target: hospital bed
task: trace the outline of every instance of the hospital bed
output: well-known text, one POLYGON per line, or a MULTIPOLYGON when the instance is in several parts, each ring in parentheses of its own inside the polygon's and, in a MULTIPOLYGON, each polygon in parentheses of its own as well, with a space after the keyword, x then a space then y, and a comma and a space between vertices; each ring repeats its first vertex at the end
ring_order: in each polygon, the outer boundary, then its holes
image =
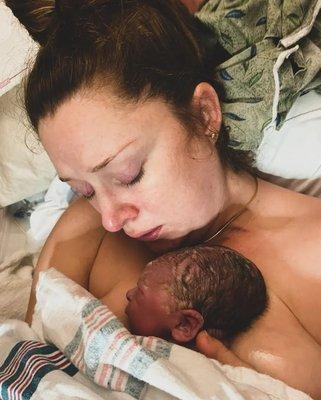
MULTIPOLYGON (((58 218, 74 197, 66 184, 59 183, 54 169, 28 122, 23 107, 23 80, 38 48, 1 0, 0 2, 0 383, 1 397, 8 399, 125 399, 285 399, 310 399, 307 395, 288 387, 281 382, 247 369, 223 366, 194 352, 158 339, 133 337, 108 309, 86 291, 51 269, 41 278, 38 290, 38 304, 32 329, 23 322, 32 281, 32 274, 40 249, 58 218)), ((282 133, 268 128, 257 154, 257 166, 266 173, 266 177, 281 185, 316 196, 321 196, 321 123, 321 96, 313 91, 298 99, 282 129, 282 133), (309 139, 302 125, 308 123, 310 133, 309 139)))

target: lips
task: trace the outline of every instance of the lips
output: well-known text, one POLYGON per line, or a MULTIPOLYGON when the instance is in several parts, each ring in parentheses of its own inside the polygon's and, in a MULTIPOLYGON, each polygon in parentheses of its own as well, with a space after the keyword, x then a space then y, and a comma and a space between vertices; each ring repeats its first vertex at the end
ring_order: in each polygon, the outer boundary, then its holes
POLYGON ((135 236, 131 236, 139 240, 144 241, 153 241, 157 240, 160 234, 160 232, 162 228, 162 226, 159 226, 155 228, 144 233, 140 235, 135 236))

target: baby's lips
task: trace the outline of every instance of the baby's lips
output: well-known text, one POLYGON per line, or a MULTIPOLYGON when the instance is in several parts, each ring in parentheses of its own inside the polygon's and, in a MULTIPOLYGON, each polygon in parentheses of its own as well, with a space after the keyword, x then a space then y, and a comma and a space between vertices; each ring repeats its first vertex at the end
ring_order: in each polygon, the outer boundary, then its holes
POLYGON ((135 288, 133 288, 129 290, 126 292, 126 298, 128 301, 129 302, 131 301, 135 290, 135 288))

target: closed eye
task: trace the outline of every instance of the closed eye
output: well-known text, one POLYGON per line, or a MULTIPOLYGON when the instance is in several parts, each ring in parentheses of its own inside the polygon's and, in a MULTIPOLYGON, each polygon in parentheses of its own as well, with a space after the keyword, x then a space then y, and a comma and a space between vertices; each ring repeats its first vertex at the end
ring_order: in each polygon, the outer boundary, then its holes
MULTIPOLYGON (((126 183, 122 184, 127 187, 130 187, 136 184, 141 181, 145 173, 145 170, 143 165, 137 175, 131 182, 126 183)), ((86 194, 81 194, 81 196, 87 200, 91 200, 93 199, 95 195, 95 191, 90 192, 92 193, 86 194)))
POLYGON ((81 196, 87 200, 89 200, 93 199, 93 198, 95 194, 94 190, 93 192, 88 195, 84 195, 84 194, 81 196))
POLYGON ((143 178, 145 171, 143 166, 142 166, 138 174, 131 182, 124 184, 125 186, 129 187, 134 185, 141 181, 142 177, 143 178))
POLYGON ((76 195, 84 198, 88 200, 90 200, 94 197, 95 193, 94 189, 90 185, 83 182, 79 183, 80 182, 78 182, 69 183, 69 184, 72 190, 76 195))

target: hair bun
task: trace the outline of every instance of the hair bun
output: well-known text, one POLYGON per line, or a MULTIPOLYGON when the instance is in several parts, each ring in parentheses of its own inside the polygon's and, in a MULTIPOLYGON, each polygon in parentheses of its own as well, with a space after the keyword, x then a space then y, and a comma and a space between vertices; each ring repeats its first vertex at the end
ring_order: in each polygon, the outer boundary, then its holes
POLYGON ((121 0, 114 1, 106 0, 31 0, 5 0, 6 5, 11 9, 13 13, 17 18, 25 27, 34 40, 38 42, 41 46, 45 46, 52 33, 60 26, 64 25, 70 28, 80 15, 87 17, 89 15, 87 11, 103 6, 109 5, 109 3, 116 3, 121 0))
POLYGON ((55 0, 5 0, 6 5, 11 9, 13 13, 25 27, 33 39, 43 46, 47 43, 48 38, 51 32, 54 21, 56 21, 55 4, 55 0))

